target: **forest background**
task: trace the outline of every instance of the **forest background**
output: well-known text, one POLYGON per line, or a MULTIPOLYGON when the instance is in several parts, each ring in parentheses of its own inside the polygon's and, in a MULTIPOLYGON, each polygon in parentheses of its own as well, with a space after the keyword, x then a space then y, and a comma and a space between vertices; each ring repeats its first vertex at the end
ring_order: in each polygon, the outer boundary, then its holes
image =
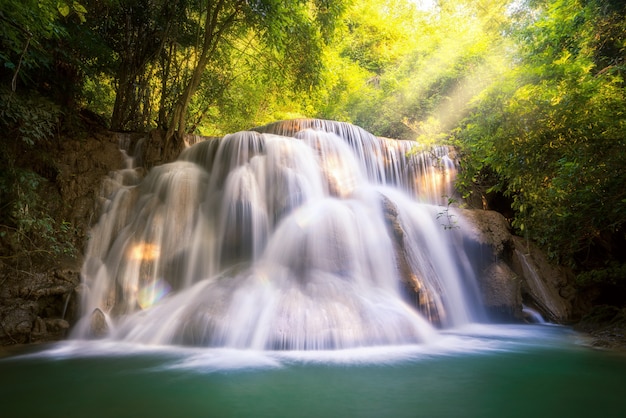
POLYGON ((0 0, 0 258, 6 263, 18 257, 55 257, 77 253, 71 221, 54 218, 45 191, 59 173, 46 149, 66 138, 84 138, 94 122, 113 131, 135 132, 164 131, 164 148, 188 133, 218 136, 283 119, 310 117, 351 122, 379 136, 416 141, 416 152, 437 143, 457 148, 461 170, 456 186, 468 202, 482 202, 506 215, 516 233, 540 245, 554 262, 572 269, 579 287, 599 289, 599 302, 623 307, 626 296, 626 108, 626 6, 622 0, 438 0, 84 0, 0 0))

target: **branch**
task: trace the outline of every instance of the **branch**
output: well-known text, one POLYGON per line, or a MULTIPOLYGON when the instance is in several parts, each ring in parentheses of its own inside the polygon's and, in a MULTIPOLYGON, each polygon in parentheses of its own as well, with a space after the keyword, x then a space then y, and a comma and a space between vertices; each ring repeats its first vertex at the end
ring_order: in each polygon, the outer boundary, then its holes
POLYGON ((19 73, 23 59, 26 53, 29 46, 32 35, 27 37, 25 45, 23 50, 21 54, 11 82, 11 87, 13 92, 16 92, 17 77, 19 73))

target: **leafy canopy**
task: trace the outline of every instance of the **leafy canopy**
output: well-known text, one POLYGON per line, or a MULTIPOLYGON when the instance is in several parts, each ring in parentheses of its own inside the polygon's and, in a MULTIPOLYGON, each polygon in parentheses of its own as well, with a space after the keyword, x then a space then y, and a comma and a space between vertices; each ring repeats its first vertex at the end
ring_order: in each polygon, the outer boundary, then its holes
MULTIPOLYGON (((487 171, 496 173, 491 189, 501 191, 512 199, 515 216, 513 223, 519 232, 544 245, 554 257, 566 262, 583 261, 577 254, 586 254, 586 260, 595 248, 610 249, 623 239, 626 216, 626 171, 622 159, 626 151, 626 97, 624 87, 624 48, 626 44, 625 6, 602 0, 591 1, 559 0, 548 2, 529 2, 517 16, 517 28, 512 34, 517 42, 516 57, 518 65, 483 95, 470 116, 456 132, 466 151, 464 185, 468 185, 487 171)), ((609 257, 617 255, 614 249, 609 251, 609 257)))

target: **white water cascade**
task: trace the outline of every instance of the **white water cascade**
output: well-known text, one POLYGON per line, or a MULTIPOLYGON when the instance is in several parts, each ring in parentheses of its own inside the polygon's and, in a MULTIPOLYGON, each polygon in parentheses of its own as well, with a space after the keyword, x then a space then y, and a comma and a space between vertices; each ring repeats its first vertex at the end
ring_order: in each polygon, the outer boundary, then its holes
POLYGON ((86 292, 82 303, 83 317, 73 331, 77 338, 104 338, 149 344, 168 344, 272 350, 319 350, 393 344, 427 343, 439 329, 462 325, 480 318, 472 267, 464 251, 462 219, 446 206, 456 168, 444 146, 422 153, 411 152, 415 143, 378 138, 348 123, 297 119, 198 143, 186 149, 175 162, 153 168, 142 180, 131 167, 116 174, 100 220, 92 231, 83 271, 86 292))

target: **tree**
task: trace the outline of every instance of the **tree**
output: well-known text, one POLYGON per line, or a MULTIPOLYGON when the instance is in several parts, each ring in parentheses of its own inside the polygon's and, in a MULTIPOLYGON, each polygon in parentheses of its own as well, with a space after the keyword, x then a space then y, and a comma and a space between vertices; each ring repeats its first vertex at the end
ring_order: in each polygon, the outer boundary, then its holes
POLYGON ((171 84, 179 81, 175 74, 177 62, 182 58, 178 55, 179 48, 188 48, 194 45, 194 32, 199 29, 190 16, 197 12, 195 1, 187 0, 87 0, 88 13, 86 26, 72 28, 75 41, 73 45, 90 67, 92 77, 101 81, 107 78, 113 79, 115 95, 110 118, 111 128, 115 130, 143 130, 157 125, 166 126, 164 110, 167 104, 167 95, 172 92, 171 84), (157 109, 162 104, 163 109, 157 109))
POLYGON ((292 89, 306 89, 317 83, 322 66, 321 57, 322 49, 333 33, 334 25, 344 9, 344 0, 312 0, 292 2, 273 0, 178 0, 173 2, 162 0, 89 0, 89 10, 94 12, 89 22, 95 41, 105 47, 98 51, 99 61, 107 59, 114 64, 102 69, 103 73, 113 77, 116 92, 111 121, 111 128, 121 130, 143 130, 157 126, 168 131, 168 138, 202 125, 202 118, 211 112, 214 107, 229 94, 228 88, 243 76, 240 68, 234 68, 235 63, 245 66, 251 63, 250 56, 258 62, 249 70, 261 77, 271 71, 273 80, 281 80, 292 89), (200 89, 204 97, 197 98, 196 94, 200 89), (263 71, 254 71, 257 66, 263 71))
POLYGON ((557 0, 546 2, 530 2, 526 13, 521 8, 517 28, 513 33, 520 44, 516 52, 518 66, 484 96, 457 133, 466 152, 464 185, 488 172, 494 173, 492 190, 500 190, 512 199, 515 216, 513 224, 519 232, 540 243, 559 261, 570 263, 579 268, 591 268, 599 258, 593 255, 602 248, 604 260, 616 257, 623 262, 617 248, 625 241, 624 228, 626 220, 626 173, 622 159, 626 149, 626 95, 624 91, 624 45, 626 40, 625 7, 614 2, 601 0, 582 1, 572 0, 557 0))
POLYGON ((284 2, 277 0, 260 0, 253 2, 245 0, 218 0, 205 2, 201 15, 203 32, 202 41, 197 49, 198 57, 187 83, 176 101, 167 137, 171 138, 175 133, 182 134, 186 132, 189 105, 201 82, 205 69, 220 54, 220 49, 240 39, 252 36, 258 37, 258 41, 273 52, 277 61, 283 61, 285 71, 289 72, 295 87, 309 87, 316 83, 321 69, 320 60, 323 45, 329 40, 336 20, 342 13, 345 4, 339 0, 326 0, 291 2, 284 2))
POLYGON ((346 119, 378 135, 412 140, 431 141, 446 136, 464 115, 469 101, 491 82, 502 70, 504 60, 502 26, 506 19, 506 3, 489 0, 473 2, 459 0, 438 2, 439 6, 431 10, 418 9, 415 2, 405 0, 387 0, 382 1, 363 1, 355 4, 348 12, 346 28, 332 56, 335 73, 329 80, 326 99, 318 99, 321 117, 346 119))
POLYGON ((3 80, 9 79, 11 89, 15 92, 19 80, 25 83, 30 83, 36 69, 50 64, 51 56, 45 48, 45 41, 49 39, 57 39, 63 35, 63 30, 58 20, 60 16, 55 6, 48 1, 39 6, 39 2, 33 0, 25 1, 9 1, 0 3, 0 20, 2 24, 0 28, 0 68, 3 80))

